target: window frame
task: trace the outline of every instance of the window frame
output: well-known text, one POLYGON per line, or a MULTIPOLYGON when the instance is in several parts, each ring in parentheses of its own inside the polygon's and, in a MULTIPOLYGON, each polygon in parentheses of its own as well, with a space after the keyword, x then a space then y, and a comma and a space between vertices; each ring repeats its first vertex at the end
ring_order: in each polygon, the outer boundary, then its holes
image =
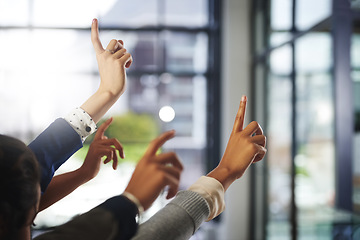
MULTIPOLYGON (((291 190, 290 211, 291 239, 298 239, 298 211, 295 199, 295 172, 296 138, 297 111, 296 106, 296 84, 295 45, 297 39, 309 33, 319 31, 327 31, 331 33, 333 48, 333 62, 332 71, 334 114, 335 168, 335 209, 353 212, 352 193, 352 182, 353 140, 350 136, 354 133, 354 124, 352 82, 350 74, 351 65, 350 58, 351 39, 353 22, 360 19, 360 14, 352 10, 350 1, 332 0, 332 6, 331 15, 304 31, 298 31, 295 24, 296 14, 296 4, 298 0, 292 0, 292 26, 288 30, 291 34, 291 38, 276 46, 271 46, 269 42, 270 30, 270 10, 271 0, 257 0, 252 2, 252 43, 261 41, 263 45, 262 51, 258 52, 256 46, 252 45, 252 86, 253 118, 257 119, 267 125, 268 113, 266 102, 268 89, 266 83, 269 70, 268 59, 272 51, 285 45, 291 45, 292 51, 292 71, 290 75, 292 86, 292 98, 291 102, 292 108, 292 125, 291 190), (264 73, 259 77, 255 71, 258 65, 264 66, 264 73), (262 39, 258 40, 256 35, 259 25, 263 33, 262 39), (263 89, 259 89, 256 83, 258 77, 262 78, 263 84, 263 89), (256 23, 256 17, 258 13, 263 14, 262 23, 256 23)), ((251 229, 250 233, 251 239, 267 239, 267 233, 268 212, 267 197, 268 189, 267 185, 268 175, 268 167, 265 159, 263 166, 251 166, 251 189, 257 190, 251 192, 251 203, 250 222, 251 229)))

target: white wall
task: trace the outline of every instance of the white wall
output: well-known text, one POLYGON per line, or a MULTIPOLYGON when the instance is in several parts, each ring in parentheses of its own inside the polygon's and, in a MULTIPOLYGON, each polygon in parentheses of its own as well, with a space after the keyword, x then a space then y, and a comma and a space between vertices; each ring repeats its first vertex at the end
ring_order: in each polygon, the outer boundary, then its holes
MULTIPOLYGON (((250 0, 223 0, 222 46, 222 114, 222 136, 222 153, 224 150, 231 131, 239 104, 242 95, 250 96, 250 28, 250 0)), ((226 194, 226 209, 222 216, 222 223, 218 238, 220 240, 235 240, 248 239, 249 229, 249 171, 243 177, 232 185, 228 190, 226 194)), ((247 115, 245 124, 249 123, 249 117, 251 114, 248 108, 246 113, 247 115)))

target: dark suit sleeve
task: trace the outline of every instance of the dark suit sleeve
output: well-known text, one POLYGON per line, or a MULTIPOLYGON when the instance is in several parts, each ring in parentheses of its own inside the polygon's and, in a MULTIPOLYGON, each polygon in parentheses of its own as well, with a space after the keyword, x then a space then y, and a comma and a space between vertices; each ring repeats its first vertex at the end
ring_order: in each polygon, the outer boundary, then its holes
POLYGON ((72 220, 45 233, 35 238, 34 240, 91 240, 101 240, 105 239, 110 240, 129 240, 136 233, 137 225, 135 218, 137 214, 137 206, 124 196, 117 196, 107 200, 102 204, 86 213, 76 217, 72 220))
POLYGON ((80 137, 76 131, 70 126, 66 120, 58 118, 34 140, 30 143, 28 147, 34 152, 40 165, 41 171, 41 189, 42 193, 45 191, 53 176, 55 171, 71 156, 78 150, 82 147, 82 142, 80 137))
POLYGON ((138 226, 136 220, 136 216, 138 213, 138 209, 136 205, 124 196, 120 195, 109 199, 99 206, 99 208, 103 208, 112 213, 118 224, 118 229, 117 240, 128 240, 135 235, 138 226))

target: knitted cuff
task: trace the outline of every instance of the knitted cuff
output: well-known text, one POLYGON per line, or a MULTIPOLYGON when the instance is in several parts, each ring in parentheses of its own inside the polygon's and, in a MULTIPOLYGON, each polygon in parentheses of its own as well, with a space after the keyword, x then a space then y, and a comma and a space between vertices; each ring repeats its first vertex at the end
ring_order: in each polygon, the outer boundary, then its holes
POLYGON ((190 186, 188 190, 199 193, 207 202, 208 204, 210 209, 210 213, 208 218, 207 221, 211 220, 217 216, 222 212, 224 211, 225 207, 224 195, 225 193, 224 189, 221 183, 215 179, 210 177, 202 176, 192 185, 190 186))
POLYGON ((186 190, 184 191, 179 191, 176 197, 168 204, 174 204, 186 210, 186 211, 194 221, 194 234, 200 226, 205 220, 209 214, 209 207, 205 199, 199 194, 195 192, 186 190))

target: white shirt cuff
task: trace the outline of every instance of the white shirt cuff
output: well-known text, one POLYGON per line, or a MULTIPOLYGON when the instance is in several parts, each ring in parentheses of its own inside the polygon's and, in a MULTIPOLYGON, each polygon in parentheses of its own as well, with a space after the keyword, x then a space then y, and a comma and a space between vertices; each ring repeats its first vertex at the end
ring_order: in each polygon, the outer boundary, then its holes
POLYGON ((199 193, 207 202, 210 208, 210 213, 208 218, 207 221, 211 220, 217 216, 222 212, 224 211, 225 207, 225 203, 224 198, 225 192, 223 187, 221 183, 215 179, 210 177, 205 176, 201 176, 195 183, 190 186, 188 190, 199 193))
POLYGON ((77 133, 78 133, 82 140, 84 142, 86 138, 97 130, 97 128, 96 124, 88 113, 79 107, 74 109, 65 117, 64 118, 77 133))
POLYGON ((121 194, 124 196, 136 205, 138 209, 139 215, 141 215, 144 211, 144 209, 139 200, 132 194, 128 192, 125 191, 121 194))

